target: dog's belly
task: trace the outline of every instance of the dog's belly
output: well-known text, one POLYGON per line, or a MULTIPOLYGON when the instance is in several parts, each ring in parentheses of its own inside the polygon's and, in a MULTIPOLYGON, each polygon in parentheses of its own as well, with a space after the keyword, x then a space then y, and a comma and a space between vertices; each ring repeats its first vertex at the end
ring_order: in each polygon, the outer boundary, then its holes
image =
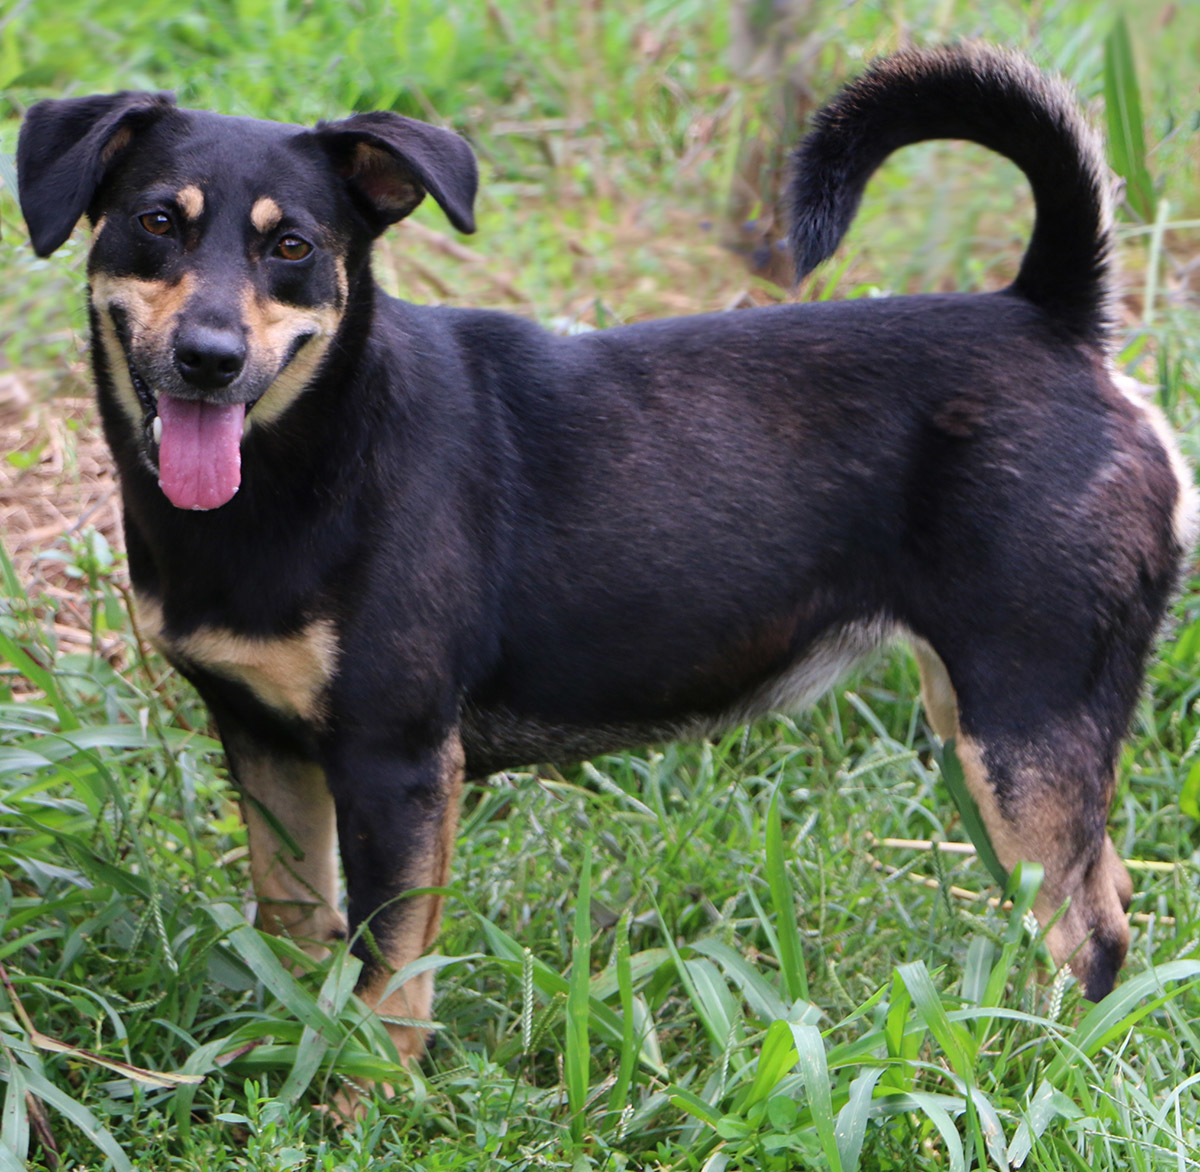
POLYGON ((804 656, 745 692, 730 694, 725 704, 709 712, 684 711, 640 719, 635 716, 611 721, 552 718, 541 712, 520 710, 501 700, 464 706, 461 726, 468 776, 478 778, 506 769, 547 762, 565 765, 605 753, 672 741, 710 736, 773 712, 793 713, 809 706, 857 663, 896 633, 894 624, 882 618, 849 623, 815 641, 804 656))

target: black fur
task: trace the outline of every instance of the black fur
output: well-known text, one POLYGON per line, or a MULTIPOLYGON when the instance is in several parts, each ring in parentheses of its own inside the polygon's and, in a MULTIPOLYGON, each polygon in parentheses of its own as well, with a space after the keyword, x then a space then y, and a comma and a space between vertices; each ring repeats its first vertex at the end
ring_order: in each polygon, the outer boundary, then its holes
POLYGON ((832 254, 852 221, 868 179, 889 154, 906 144, 940 138, 972 140, 1012 160, 1024 171, 1033 189, 1037 211, 1035 228, 1013 288, 1083 340, 1102 345, 1107 334, 1107 267, 1111 244, 1103 162, 1069 92, 1019 56, 981 47, 962 46, 951 49, 901 52, 879 61, 816 116, 814 129, 794 157, 792 245, 800 278, 832 254))
MULTIPOLYGON (((104 222, 89 263, 93 281, 133 277, 168 296, 194 278, 196 289, 177 316, 238 312, 235 289, 300 315, 325 306, 340 317, 320 366, 277 419, 246 435, 238 495, 212 512, 180 512, 158 490, 151 396, 137 420, 104 344, 93 347, 101 411, 121 477, 131 571, 139 596, 162 609, 161 642, 211 705, 235 765, 249 754, 320 764, 336 805, 353 930, 406 887, 445 817, 445 745, 461 737, 468 775, 699 732, 808 694, 897 628, 924 639, 942 659, 957 693, 960 731, 978 744, 1002 815, 1023 835, 1035 809, 1053 808, 1072 829, 1053 850, 1091 875, 1099 859, 1116 755, 1182 555, 1173 517, 1182 490, 1165 447, 1141 409, 1112 384, 1103 347, 1107 231, 1096 163, 1060 95, 1012 57, 971 49, 900 56, 875 67, 827 110, 797 158, 795 247, 802 273, 829 253, 847 228, 869 174, 895 146, 945 134, 975 139, 1015 159, 1034 183, 1038 225, 1015 286, 1005 292, 802 305, 654 322, 561 339, 502 313, 420 307, 385 297, 370 277, 370 241, 428 190, 460 229, 470 230, 476 169, 461 139, 392 115, 363 115, 313 130, 181 110, 135 95, 36 106, 19 142, 21 199, 39 252, 51 251, 83 210, 104 222), (337 630, 338 655, 314 716, 288 712, 186 648, 196 632, 215 628, 252 640, 287 640, 325 619, 337 630), (290 268, 266 250, 285 229, 313 237, 314 255, 290 268), (247 226, 252 201, 263 195, 281 206, 285 224, 259 237, 247 226), (136 218, 150 205, 168 209, 174 235, 148 238, 136 218), (189 220, 170 201, 183 183, 204 187, 204 212, 189 220), (132 141, 102 163, 105 142, 136 113, 132 141), (814 659, 812 687, 780 682, 814 659)), ((1125 948, 1108 940, 1080 970, 1092 997, 1110 988, 1125 948)), ((309 342, 302 336, 291 358, 212 397, 251 406, 309 342)), ((396 906, 375 927, 381 939, 404 927, 396 906)), ((1111 927, 1098 911, 1070 945, 1111 927)), ((138 343, 119 339, 136 374, 138 343)))

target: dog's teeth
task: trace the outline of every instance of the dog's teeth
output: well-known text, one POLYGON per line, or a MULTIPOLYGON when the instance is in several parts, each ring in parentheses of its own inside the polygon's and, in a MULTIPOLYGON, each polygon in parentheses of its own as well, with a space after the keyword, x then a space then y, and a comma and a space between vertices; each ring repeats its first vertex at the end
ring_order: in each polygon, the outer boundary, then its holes
POLYGON ((163 427, 161 417, 156 415, 152 422, 152 436, 155 443, 161 444, 163 427))

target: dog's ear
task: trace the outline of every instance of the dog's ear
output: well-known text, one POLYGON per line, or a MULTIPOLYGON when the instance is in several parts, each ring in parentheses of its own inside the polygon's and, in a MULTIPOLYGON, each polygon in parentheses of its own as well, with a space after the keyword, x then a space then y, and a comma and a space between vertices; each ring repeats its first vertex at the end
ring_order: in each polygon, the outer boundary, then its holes
POLYGON ((36 254, 46 257, 64 243, 90 204, 109 165, 129 144, 136 129, 156 119, 175 103, 172 95, 165 93, 124 92, 114 94, 38 102, 28 111, 19 134, 17 157, 19 198, 36 254))
POLYGON ((316 133, 339 171, 370 207, 377 232, 411 214, 428 191, 457 230, 468 234, 475 230, 473 207, 479 177, 474 155, 468 144, 456 133, 390 112, 363 113, 338 122, 318 124, 316 133))

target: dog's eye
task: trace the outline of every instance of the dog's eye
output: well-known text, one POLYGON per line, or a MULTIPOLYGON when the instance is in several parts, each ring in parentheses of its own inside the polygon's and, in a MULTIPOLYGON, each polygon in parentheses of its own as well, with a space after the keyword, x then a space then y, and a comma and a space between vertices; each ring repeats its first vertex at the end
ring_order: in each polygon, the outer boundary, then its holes
POLYGON ((308 256, 312 250, 312 245, 298 236, 292 235, 285 235, 277 243, 274 251, 276 255, 290 261, 298 261, 308 256))
POLYGON ((163 236, 171 232, 172 224, 170 216, 163 212, 158 211, 142 214, 139 218, 139 222, 146 231, 157 236, 163 236))

